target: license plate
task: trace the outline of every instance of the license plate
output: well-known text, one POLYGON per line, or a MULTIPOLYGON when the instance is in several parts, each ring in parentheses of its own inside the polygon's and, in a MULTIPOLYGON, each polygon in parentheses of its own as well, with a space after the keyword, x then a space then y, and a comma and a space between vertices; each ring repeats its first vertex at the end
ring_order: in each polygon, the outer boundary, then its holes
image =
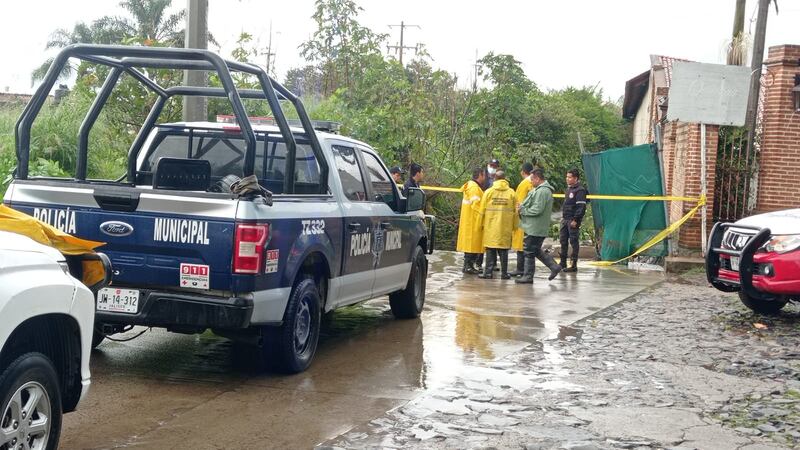
POLYGON ((139 298, 140 294, 138 290, 113 288, 103 288, 98 293, 96 307, 97 311, 103 311, 132 314, 138 313, 139 298))
POLYGON ((740 259, 741 258, 732 256, 730 259, 731 270, 734 271, 739 271, 740 259))

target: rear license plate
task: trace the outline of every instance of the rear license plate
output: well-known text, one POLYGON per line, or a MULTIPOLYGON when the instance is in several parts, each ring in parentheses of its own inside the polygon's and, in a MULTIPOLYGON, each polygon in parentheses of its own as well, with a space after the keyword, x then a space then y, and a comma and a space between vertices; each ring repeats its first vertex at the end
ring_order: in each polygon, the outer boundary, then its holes
POLYGON ((140 294, 139 290, 112 288, 103 288, 98 292, 97 297, 96 310, 103 311, 132 314, 138 313, 138 307, 140 294))
POLYGON ((740 259, 741 258, 732 256, 730 259, 731 270, 734 271, 739 271, 740 259))

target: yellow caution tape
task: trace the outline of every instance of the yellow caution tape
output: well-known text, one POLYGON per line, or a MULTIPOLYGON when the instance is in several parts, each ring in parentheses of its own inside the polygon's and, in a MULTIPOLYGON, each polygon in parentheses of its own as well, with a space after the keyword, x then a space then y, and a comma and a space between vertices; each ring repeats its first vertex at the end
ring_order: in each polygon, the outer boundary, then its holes
MULTIPOLYGON (((626 260, 638 255, 652 247, 666 238, 677 230, 703 206, 707 203, 704 195, 698 198, 675 196, 630 196, 591 194, 586 197, 591 200, 612 200, 635 201, 681 201, 696 202, 696 206, 680 219, 664 229, 643 245, 632 254, 616 261, 598 261, 589 263, 590 265, 599 266, 610 266, 626 260)), ((427 190, 447 192, 463 192, 458 188, 454 188, 435 186, 421 186, 422 190, 427 190)), ((566 194, 554 194, 553 198, 564 198, 566 194)))
POLYGON ((706 204, 706 200, 705 196, 701 195, 693 209, 691 210, 679 220, 671 224, 665 229, 660 232, 647 242, 644 244, 632 254, 616 261, 602 261, 590 262, 589 265, 600 266, 610 266, 626 260, 640 254, 660 242, 678 229, 702 207, 706 204))
MULTIPOLYGON (((609 195, 590 194, 586 197, 591 200, 616 200, 639 201, 682 201, 697 202, 701 199, 690 197, 668 196, 631 196, 609 195)), ((564 198, 566 194, 554 194, 553 198, 564 198)))
MULTIPOLYGON (((591 200, 616 200, 639 201, 680 201, 699 202, 700 198, 673 196, 633 196, 611 195, 591 194, 586 197, 591 200)), ((461 188, 455 188, 436 186, 420 186, 421 189, 426 190, 448 192, 462 192, 461 188)), ((553 198, 564 198, 566 194, 553 194, 553 198)))
POLYGON ((454 188, 435 186, 420 186, 421 189, 426 190, 438 191, 449 192, 461 192, 463 191, 459 188, 454 188))

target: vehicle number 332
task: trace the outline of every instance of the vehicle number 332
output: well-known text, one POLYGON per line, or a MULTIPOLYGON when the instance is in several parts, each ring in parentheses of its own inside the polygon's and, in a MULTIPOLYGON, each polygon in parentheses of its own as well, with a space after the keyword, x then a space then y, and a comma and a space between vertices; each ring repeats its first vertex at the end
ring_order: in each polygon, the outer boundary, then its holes
POLYGON ((321 219, 315 219, 313 220, 302 220, 301 223, 303 228, 301 233, 304 235, 317 235, 324 234, 325 228, 325 221, 321 219))

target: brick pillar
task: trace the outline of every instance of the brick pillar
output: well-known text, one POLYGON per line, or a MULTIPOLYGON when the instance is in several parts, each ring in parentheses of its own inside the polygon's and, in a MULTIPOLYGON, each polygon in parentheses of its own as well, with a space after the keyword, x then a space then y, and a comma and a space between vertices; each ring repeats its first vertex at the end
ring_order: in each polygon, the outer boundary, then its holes
POLYGON ((792 90, 795 86, 796 77, 800 75, 800 45, 781 45, 770 48, 765 62, 766 76, 762 127, 763 131, 761 146, 758 194, 756 209, 758 213, 800 207, 800 185, 797 181, 797 175, 800 171, 800 112, 795 109, 792 90))
MULTIPOLYGON (((701 138, 700 124, 678 123, 676 131, 676 144, 675 161, 673 166, 672 189, 671 194, 676 196, 699 197, 701 193, 701 138)), ((706 125, 706 136, 707 206, 707 233, 713 225, 712 221, 717 149, 719 136, 719 126, 706 125)), ((678 246, 683 249, 698 252, 701 246, 701 216, 698 212, 680 228, 678 235, 678 246)), ((669 208, 670 214, 670 222, 674 222, 692 209, 695 205, 691 202, 670 202, 669 208)))
POLYGON ((663 166, 665 189, 665 195, 671 195, 673 183, 673 178, 676 150, 676 124, 673 122, 666 122, 663 127, 662 134, 662 148, 663 166))

